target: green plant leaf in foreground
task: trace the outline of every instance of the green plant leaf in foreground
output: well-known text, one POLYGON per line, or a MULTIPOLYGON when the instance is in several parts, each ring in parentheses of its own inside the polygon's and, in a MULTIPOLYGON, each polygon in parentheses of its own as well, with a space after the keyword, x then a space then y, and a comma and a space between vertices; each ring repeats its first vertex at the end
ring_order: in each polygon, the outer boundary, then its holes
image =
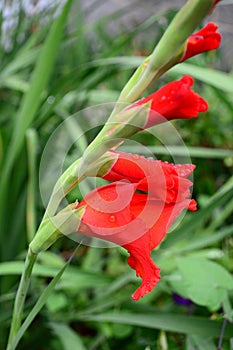
POLYGON ((29 127, 34 118, 40 104, 43 92, 50 78, 54 65, 62 35, 72 1, 73 0, 68 0, 61 14, 54 22, 41 51, 35 67, 30 84, 30 88, 24 96, 19 111, 16 116, 16 120, 12 137, 12 141, 9 150, 5 167, 6 175, 8 173, 16 157, 22 146, 26 129, 29 127))
MULTIPOLYGON (((191 75, 195 78, 216 88, 224 91, 229 93, 233 93, 233 79, 231 75, 222 71, 208 68, 204 67, 200 67, 190 63, 185 62, 177 65, 165 73, 170 76, 175 77, 185 74, 191 75)), ((129 69, 136 68, 143 62, 144 58, 139 57, 135 56, 123 56, 119 57, 109 58, 95 60, 87 65, 87 67, 92 66, 118 66, 122 69, 129 69)))
POLYGON ((184 297, 191 299, 196 304, 208 307, 212 311, 218 310, 223 302, 227 297, 228 290, 233 290, 233 278, 227 270, 215 262, 203 258, 185 257, 177 258, 177 263, 178 269, 181 275, 181 281, 171 281, 173 288, 184 297))
POLYGON ((187 350, 204 350, 202 349, 209 350, 216 350, 216 347, 212 340, 207 338, 208 339, 197 336, 189 335, 187 339, 187 350))
POLYGON ((217 70, 211 69, 209 69, 205 67, 201 67, 188 63, 183 63, 174 67, 169 71, 169 75, 186 74, 192 75, 194 78, 198 79, 203 82, 213 86, 217 88, 226 92, 232 93, 233 91, 233 79, 231 75, 217 70))
MULTIPOLYGON (((77 290, 85 288, 89 288, 94 286, 97 287, 102 287, 108 285, 112 279, 111 277, 101 273, 92 273, 80 270, 72 266, 69 266, 66 271, 66 273, 63 277, 59 284, 60 286, 65 287, 75 284, 77 290)), ((22 272, 24 267, 24 263, 20 261, 13 262, 5 262, 0 264, 0 276, 13 275, 20 275, 22 272)), ((32 272, 32 276, 50 277, 54 277, 59 272, 60 268, 59 266, 52 266, 36 264, 35 265, 32 272)))
POLYGON ((68 266, 79 248, 79 245, 75 250, 74 252, 66 263, 59 271, 52 280, 49 284, 44 290, 36 303, 21 326, 17 333, 13 339, 11 344, 8 344, 7 349, 5 350, 15 350, 19 342, 30 325, 36 316, 40 311, 53 291, 57 283, 61 278, 65 270, 68 266))
MULTIPOLYGON (((186 334, 194 334, 203 337, 218 338, 220 334, 222 323, 221 321, 211 320, 202 317, 198 317, 153 311, 153 313, 142 313, 138 312, 134 313, 126 312, 104 313, 100 315, 95 315, 81 316, 78 318, 87 321, 104 322, 108 322, 126 324, 155 329, 159 329, 186 334)), ((229 338, 233 337, 233 328, 231 325, 227 325, 225 329, 224 337, 229 338)))

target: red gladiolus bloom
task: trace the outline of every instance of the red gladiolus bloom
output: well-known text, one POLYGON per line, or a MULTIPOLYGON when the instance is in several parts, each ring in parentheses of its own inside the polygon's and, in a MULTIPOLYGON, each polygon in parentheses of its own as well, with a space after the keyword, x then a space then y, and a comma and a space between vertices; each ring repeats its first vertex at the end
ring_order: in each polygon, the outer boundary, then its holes
POLYGON ((190 199, 190 193, 189 189, 192 184, 186 177, 193 172, 194 166, 190 164, 180 165, 176 165, 147 159, 136 155, 115 152, 118 157, 109 172, 105 175, 105 179, 114 180, 113 183, 100 187, 90 192, 77 207, 85 206, 84 212, 78 232, 116 243, 127 249, 130 255, 128 259, 128 263, 130 267, 136 270, 136 274, 142 278, 142 284, 135 292, 132 297, 136 301, 152 290, 160 279, 159 273, 160 269, 155 265, 150 256, 150 252, 161 242, 170 226, 183 209, 196 210, 196 202, 190 199), (129 182, 119 181, 114 181, 126 179, 129 182), (137 190, 141 191, 139 194, 137 190))
POLYGON ((185 53, 181 60, 182 63, 184 61, 191 57, 204 52, 207 51, 216 49, 219 47, 221 40, 221 35, 218 31, 217 33, 218 26, 214 23, 210 22, 204 27, 200 30, 194 33, 188 38, 185 53))
POLYGON ((181 119, 189 119, 193 117, 197 117, 199 112, 205 112, 208 108, 208 103, 190 88, 194 83, 192 76, 184 76, 179 80, 168 83, 157 91, 147 97, 143 98, 132 105, 133 106, 139 106, 151 102, 150 106, 150 110, 146 124, 143 128, 148 128, 150 127, 166 121, 166 120, 181 119))

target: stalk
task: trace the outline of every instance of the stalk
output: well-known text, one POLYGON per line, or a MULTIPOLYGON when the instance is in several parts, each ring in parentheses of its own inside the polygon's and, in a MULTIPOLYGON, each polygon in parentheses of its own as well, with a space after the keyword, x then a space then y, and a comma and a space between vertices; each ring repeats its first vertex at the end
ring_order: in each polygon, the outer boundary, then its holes
POLYGON ((20 283, 16 295, 14 307, 12 321, 11 326, 8 343, 7 350, 10 350, 10 346, 21 325, 25 301, 30 282, 31 273, 37 257, 37 255, 32 252, 30 248, 29 247, 27 254, 24 267, 23 274, 22 272, 20 283))

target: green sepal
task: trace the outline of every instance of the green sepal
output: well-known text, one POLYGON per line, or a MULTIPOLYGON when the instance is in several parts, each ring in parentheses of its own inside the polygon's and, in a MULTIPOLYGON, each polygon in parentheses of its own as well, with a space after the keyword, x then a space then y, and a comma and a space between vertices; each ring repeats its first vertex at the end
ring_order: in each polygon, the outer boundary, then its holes
POLYGON ((70 205, 61 211, 55 216, 51 217, 46 217, 41 224, 38 230, 36 235, 30 244, 29 247, 33 254, 37 254, 48 249, 48 248, 62 236, 64 235, 66 236, 72 233, 77 231, 80 223, 80 220, 85 210, 85 206, 78 209, 74 209, 78 204, 76 203, 70 205))

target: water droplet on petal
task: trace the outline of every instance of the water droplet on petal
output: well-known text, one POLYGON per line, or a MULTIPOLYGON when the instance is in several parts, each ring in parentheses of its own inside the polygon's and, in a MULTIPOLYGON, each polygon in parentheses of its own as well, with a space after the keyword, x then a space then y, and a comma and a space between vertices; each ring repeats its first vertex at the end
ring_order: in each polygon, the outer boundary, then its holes
POLYGON ((110 215, 109 217, 109 221, 113 223, 117 220, 116 219, 115 215, 110 215))
POLYGON ((162 96, 161 99, 162 101, 166 100, 166 96, 162 96))

